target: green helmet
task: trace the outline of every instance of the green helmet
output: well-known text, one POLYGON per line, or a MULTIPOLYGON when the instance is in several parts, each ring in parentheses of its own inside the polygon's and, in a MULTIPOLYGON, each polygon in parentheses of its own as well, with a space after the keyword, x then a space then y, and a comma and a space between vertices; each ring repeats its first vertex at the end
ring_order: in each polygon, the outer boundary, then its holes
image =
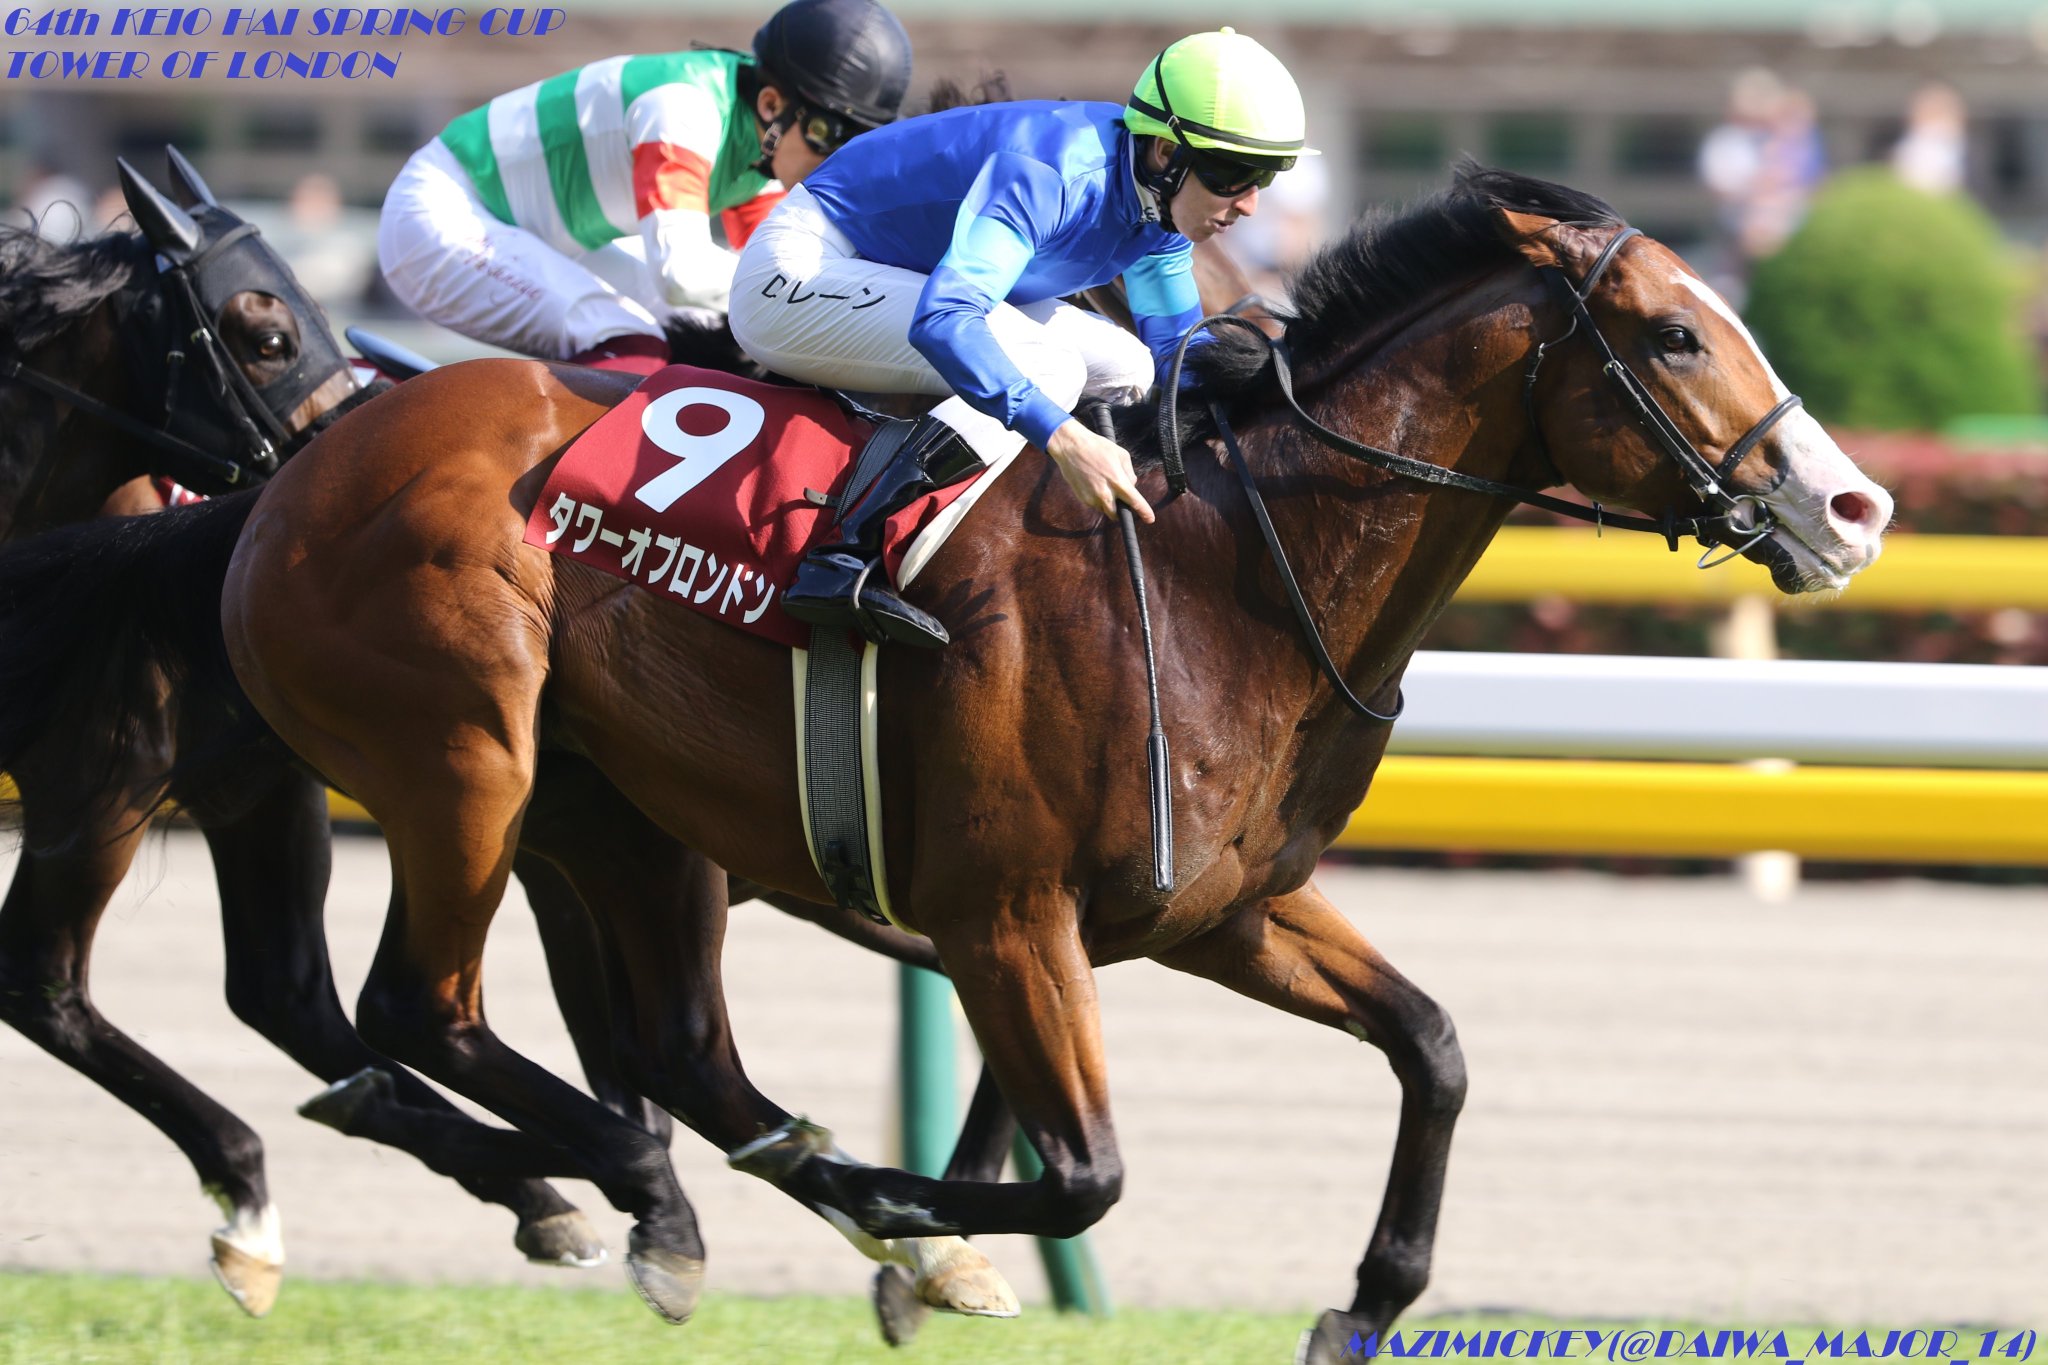
POLYGON ((1228 28, 1196 34, 1173 43, 1149 64, 1139 79, 1125 111, 1125 125, 1133 134, 1156 136, 1184 146, 1236 158, 1285 159, 1319 154, 1305 145, 1305 110, 1297 85, 1282 63, 1257 41, 1228 28))

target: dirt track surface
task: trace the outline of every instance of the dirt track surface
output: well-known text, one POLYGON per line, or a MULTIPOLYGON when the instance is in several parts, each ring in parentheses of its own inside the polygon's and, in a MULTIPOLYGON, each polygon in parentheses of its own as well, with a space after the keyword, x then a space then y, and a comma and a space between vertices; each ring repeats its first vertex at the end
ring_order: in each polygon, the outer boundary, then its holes
MULTIPOLYGON (((1427 1309, 1519 1307, 1568 1316, 1649 1315, 1702 1321, 2048 1325, 2048 894, 1904 883, 1809 887, 1791 906, 1760 906, 1731 881, 1622 880, 1582 876, 1325 871, 1319 881, 1398 966, 1452 1010, 1468 1055, 1472 1091, 1455 1147, 1427 1309)), ((1123 1304, 1300 1306, 1343 1304, 1384 1183, 1399 1093, 1378 1052, 1146 963, 1102 973, 1116 1121, 1128 1172, 1123 1201, 1092 1236, 1116 1300, 1123 1304)), ((341 1137, 292 1113, 319 1084, 231 1017, 222 998, 218 919, 202 845, 179 833, 147 854, 101 931, 94 994, 107 1014, 253 1125, 265 1139, 293 1277, 617 1284, 617 1265, 581 1274, 527 1268, 510 1247, 511 1221, 400 1154, 341 1137)), ((179 1153, 149 1125, 7 1029, 0 1036, 0 1266, 202 1274, 213 1211, 179 1153)), ((790 1108, 830 1124, 855 1154, 887 1156, 895 969, 757 904, 736 910, 726 966, 738 1038, 757 1084, 790 1108)), ((713 1287, 749 1293, 861 1291, 867 1265, 823 1224, 682 1133, 674 1155, 706 1231, 713 1287)), ((508 1039, 560 1073, 576 1075, 523 904, 513 901, 494 928, 486 980, 492 1021, 508 1039)), ((339 846, 329 924, 344 998, 352 1001, 380 926, 389 877, 380 842, 352 837, 339 846)), ((991 1238, 990 1252, 1031 1302, 1045 1287, 1027 1240, 991 1238)), ((627 1225, 589 1185, 563 1182, 619 1253, 627 1225)))

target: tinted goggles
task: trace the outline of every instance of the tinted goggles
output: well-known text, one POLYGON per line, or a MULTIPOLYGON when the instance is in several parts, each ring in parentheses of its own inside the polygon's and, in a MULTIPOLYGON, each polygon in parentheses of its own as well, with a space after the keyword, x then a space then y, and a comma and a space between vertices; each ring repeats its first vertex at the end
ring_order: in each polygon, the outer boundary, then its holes
POLYGON ((853 137, 870 129, 836 113, 805 108, 800 116, 798 130, 807 146, 819 156, 828 156, 853 137))
POLYGON ((1268 189, 1280 172, 1292 168, 1295 163, 1294 157, 1262 158, 1256 161, 1242 161, 1187 148, 1190 170, 1207 191, 1222 199, 1235 199, 1254 189, 1268 189))

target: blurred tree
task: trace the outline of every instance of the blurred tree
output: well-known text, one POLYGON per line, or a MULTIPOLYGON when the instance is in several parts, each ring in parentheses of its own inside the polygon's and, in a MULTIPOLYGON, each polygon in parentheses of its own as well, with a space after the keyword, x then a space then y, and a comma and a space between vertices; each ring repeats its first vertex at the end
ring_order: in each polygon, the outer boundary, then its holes
POLYGON ((1936 430, 1959 415, 2037 413, 2042 403, 2037 373, 2022 326, 2023 273, 1992 221, 1974 202, 1959 194, 1933 194, 1907 186, 1887 168, 1865 168, 1838 175, 1817 195, 1805 220, 1783 249, 1757 265, 1747 317, 1789 387, 1826 423, 1857 428, 1936 430))

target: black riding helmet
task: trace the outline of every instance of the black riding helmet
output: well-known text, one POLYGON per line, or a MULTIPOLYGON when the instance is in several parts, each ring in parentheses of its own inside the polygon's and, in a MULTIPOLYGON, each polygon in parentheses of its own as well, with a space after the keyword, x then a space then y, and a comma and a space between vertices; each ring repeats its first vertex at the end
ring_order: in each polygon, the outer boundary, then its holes
POLYGON ((896 18, 876 0, 794 0, 776 12, 756 33, 752 48, 766 76, 811 110, 835 115, 852 125, 848 135, 894 121, 910 85, 913 54, 908 36, 896 18))

